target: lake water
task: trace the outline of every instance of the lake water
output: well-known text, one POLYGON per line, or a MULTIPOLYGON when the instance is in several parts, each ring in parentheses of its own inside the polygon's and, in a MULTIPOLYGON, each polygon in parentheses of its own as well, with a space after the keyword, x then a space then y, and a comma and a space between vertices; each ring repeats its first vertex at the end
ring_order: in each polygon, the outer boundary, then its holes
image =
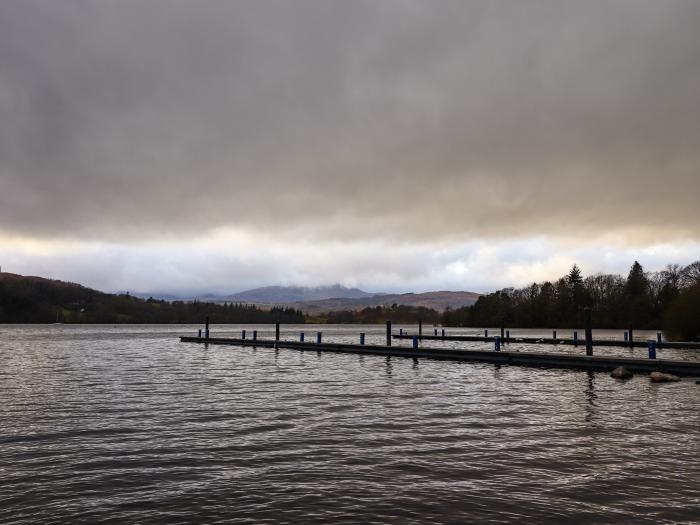
MULTIPOLYGON (((622 383, 602 373, 393 358, 179 343, 178 336, 196 333, 196 326, 0 326, 0 522, 6 524, 63 523, 562 523, 700 523, 700 386, 688 378, 680 383, 652 384, 644 374, 622 383)), ((368 332, 368 343, 383 341, 383 326, 284 326, 284 338, 324 331, 324 339, 356 342, 360 331, 368 332)), ((242 327, 212 327, 212 336, 237 335, 242 327)), ((260 330, 259 337, 272 336, 272 326, 244 328, 260 330)), ((680 358, 697 359, 700 353, 684 352, 680 358)), ((599 349, 626 355, 627 349, 599 349)), ((458 343, 462 347, 477 348, 480 343, 458 343)))

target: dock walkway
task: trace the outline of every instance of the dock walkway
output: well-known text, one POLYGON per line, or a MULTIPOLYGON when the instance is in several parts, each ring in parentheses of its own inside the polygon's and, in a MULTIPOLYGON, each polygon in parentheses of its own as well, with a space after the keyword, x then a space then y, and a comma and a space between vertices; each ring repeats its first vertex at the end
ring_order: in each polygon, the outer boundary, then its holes
MULTIPOLYGON (((331 352, 365 355, 394 356, 399 357, 433 359, 466 362, 477 362, 545 368, 568 368, 598 371, 610 371, 621 366, 631 371, 648 373, 654 371, 659 371, 684 376, 700 376, 700 362, 657 359, 641 359, 610 356, 598 356, 508 351, 455 349, 447 348, 412 348, 377 345, 369 345, 323 342, 323 343, 276 340, 192 337, 180 337, 181 342, 190 343, 260 347, 267 348, 283 348, 304 351, 331 352)), ((492 340, 483 338, 477 339, 448 339, 444 340, 492 340)), ((439 336, 434 337, 423 336, 423 339, 443 339, 439 336)))
MULTIPOLYGON (((559 344, 577 346, 585 346, 585 339, 554 338, 538 337, 517 337, 512 336, 500 338, 502 343, 546 344, 558 345, 559 344)), ((456 336, 442 335, 392 334, 393 339, 408 340, 412 340, 415 335, 421 340, 434 341, 460 341, 483 342, 493 342, 496 336, 456 336)), ((633 341, 635 342, 616 340, 592 339, 592 346, 623 347, 628 348, 632 347, 641 348, 647 348, 648 341, 633 341)), ((660 341, 656 343, 657 349, 679 349, 700 350, 700 343, 696 342, 680 342, 660 341)))

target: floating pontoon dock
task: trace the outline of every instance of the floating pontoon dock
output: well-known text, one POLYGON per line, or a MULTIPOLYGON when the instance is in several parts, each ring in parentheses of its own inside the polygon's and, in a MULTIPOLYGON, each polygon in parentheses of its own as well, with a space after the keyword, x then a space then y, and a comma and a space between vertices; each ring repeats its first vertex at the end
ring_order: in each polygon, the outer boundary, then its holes
MULTIPOLYGON (((512 336, 504 336, 500 339, 502 343, 506 344, 511 343, 564 345, 585 346, 585 339, 557 338, 531 337, 518 337, 512 336)), ((481 342, 493 342, 497 336, 472 336, 464 335, 460 336, 448 335, 418 335, 419 340, 434 341, 458 341, 481 342)), ((628 348, 632 347, 641 348, 647 348, 649 342, 645 341, 632 341, 592 339, 591 346, 623 347, 628 348)), ((658 349, 687 349, 696 350, 700 349, 700 343, 694 342, 681 342, 657 341, 656 345, 658 349)), ((392 334, 393 339, 408 340, 412 340, 415 335, 405 334, 392 334)))
MULTIPOLYGON (((246 346, 268 348, 283 348, 304 351, 329 352, 363 355, 372 355, 445 360, 467 362, 477 362, 546 368, 569 368, 598 371, 609 371, 621 366, 633 372, 645 372, 660 371, 683 376, 700 376, 700 361, 680 361, 660 359, 642 359, 611 356, 600 356, 508 351, 456 349, 448 348, 412 348, 378 345, 353 344, 326 342, 310 342, 237 338, 214 338, 206 337, 181 337, 180 342, 219 345, 246 346)), ((464 339, 444 339, 448 340, 483 341, 493 338, 464 339)), ((396 338, 411 338, 415 336, 392 336, 396 338)), ((443 339, 440 337, 423 337, 423 339, 443 339)))

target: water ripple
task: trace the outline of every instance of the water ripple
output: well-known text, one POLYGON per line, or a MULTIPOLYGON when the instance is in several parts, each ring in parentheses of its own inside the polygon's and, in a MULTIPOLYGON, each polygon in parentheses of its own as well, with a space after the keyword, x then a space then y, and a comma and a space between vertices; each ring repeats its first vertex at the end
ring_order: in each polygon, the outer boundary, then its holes
MULTIPOLYGON (((177 336, 196 327, 9 326, 0 347, 0 522, 12 524, 47 523, 489 523, 624 523, 700 523, 700 387, 692 381, 663 385, 651 384, 644 375, 622 383, 605 374, 341 354, 179 344, 177 336)), ((324 338, 353 341, 362 330, 370 342, 382 342, 383 327, 324 327, 324 338)), ((219 332, 237 333, 237 327, 217 327, 219 332)), ((302 327, 285 330, 290 339, 302 327)))

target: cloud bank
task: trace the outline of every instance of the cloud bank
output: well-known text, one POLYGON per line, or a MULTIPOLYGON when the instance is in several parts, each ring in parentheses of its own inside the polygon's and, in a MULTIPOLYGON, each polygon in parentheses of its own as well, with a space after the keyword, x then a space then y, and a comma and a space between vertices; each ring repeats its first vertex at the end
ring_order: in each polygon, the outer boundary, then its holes
POLYGON ((510 286, 522 286, 533 282, 555 279, 567 273, 574 263, 578 264, 586 275, 602 272, 627 273, 633 260, 639 260, 647 270, 661 269, 668 263, 687 263, 700 258, 700 242, 681 246, 661 244, 640 248, 622 249, 618 246, 602 244, 590 245, 572 243, 565 245, 542 238, 496 241, 402 243, 389 248, 382 241, 284 242, 261 242, 256 238, 229 233, 191 242, 185 250, 180 242, 132 245, 85 242, 31 242, 0 250, 3 271, 16 271, 77 282, 106 291, 171 294, 189 296, 211 292, 225 294, 270 284, 311 286, 335 283, 358 287, 375 292, 394 292, 442 290, 465 290, 485 292, 510 286))
POLYGON ((0 227, 5 233, 35 238, 97 239, 118 242, 158 238, 186 240, 223 226, 326 240, 391 238, 419 242, 437 238, 461 239, 535 235, 597 237, 603 234, 647 242, 700 238, 700 103, 700 3, 691 1, 382 2, 272 1, 215 2, 106 0, 102 2, 9 0, 0 5, 0 227))
POLYGON ((574 261, 588 271, 624 271, 636 257, 657 268, 668 262, 686 263, 700 256, 700 2, 685 0, 497 1, 242 0, 237 2, 168 0, 7 0, 0 3, 0 259, 3 269, 75 280, 109 290, 237 290, 263 284, 325 284, 337 282, 385 291, 440 288, 484 290, 558 276, 574 261))

